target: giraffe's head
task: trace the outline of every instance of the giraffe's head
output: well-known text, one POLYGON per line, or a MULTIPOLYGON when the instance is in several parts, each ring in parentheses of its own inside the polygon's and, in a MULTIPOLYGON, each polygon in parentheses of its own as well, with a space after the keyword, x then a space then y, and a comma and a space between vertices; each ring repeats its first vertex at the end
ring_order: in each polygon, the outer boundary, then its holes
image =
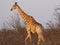
POLYGON ((12 6, 10 10, 12 11, 13 10, 17 9, 17 2, 15 2, 12 6))

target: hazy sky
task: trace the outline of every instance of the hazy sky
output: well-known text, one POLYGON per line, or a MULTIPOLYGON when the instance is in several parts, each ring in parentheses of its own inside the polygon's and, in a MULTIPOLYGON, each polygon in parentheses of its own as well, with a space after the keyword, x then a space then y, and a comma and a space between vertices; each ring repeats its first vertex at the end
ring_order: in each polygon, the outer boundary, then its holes
POLYGON ((10 17, 8 16, 12 14, 10 11, 10 7, 15 3, 13 2, 18 2, 19 6, 21 6, 22 9, 28 14, 34 17, 36 21, 37 20, 40 24, 41 22, 45 27, 45 23, 49 21, 47 20, 52 20, 53 19, 53 15, 54 9, 56 6, 57 5, 59 5, 60 4, 60 0, 0 0, 0 25, 1 23, 0 28, 2 24, 6 19, 7 21, 7 17, 10 17))

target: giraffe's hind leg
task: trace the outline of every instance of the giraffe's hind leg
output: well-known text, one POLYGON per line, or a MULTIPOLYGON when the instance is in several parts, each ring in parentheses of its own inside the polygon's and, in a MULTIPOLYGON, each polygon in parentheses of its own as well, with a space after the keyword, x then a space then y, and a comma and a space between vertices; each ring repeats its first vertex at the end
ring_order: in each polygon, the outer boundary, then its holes
POLYGON ((37 45, 39 45, 41 41, 39 34, 38 36, 38 40, 37 45))
MULTIPOLYGON (((40 39, 40 41, 38 41, 38 42, 42 41, 44 45, 48 45, 46 39, 45 39, 43 34, 41 32, 39 36, 38 34, 38 39, 40 39)), ((38 44, 39 44, 40 43, 38 43, 38 44)))
POLYGON ((37 44, 39 45, 41 42, 42 40, 45 44, 45 40, 42 34, 40 35, 38 35, 38 43, 37 44))

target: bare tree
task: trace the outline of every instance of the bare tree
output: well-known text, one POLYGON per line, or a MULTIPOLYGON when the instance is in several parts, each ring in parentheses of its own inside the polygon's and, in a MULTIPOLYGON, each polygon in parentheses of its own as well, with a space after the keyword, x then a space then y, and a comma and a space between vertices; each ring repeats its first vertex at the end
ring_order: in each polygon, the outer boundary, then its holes
MULTIPOLYGON (((8 25, 12 26, 15 30, 20 30, 21 28, 19 15, 17 14, 16 14, 13 16, 14 15, 10 16, 11 23, 10 21, 8 21, 8 25)), ((8 19, 9 19, 9 18, 8 17, 8 19)))
POLYGON ((53 30, 54 29, 54 25, 52 21, 48 21, 48 23, 46 23, 48 27, 48 29, 53 30))
POLYGON ((55 15, 57 18, 56 22, 57 21, 58 28, 60 28, 60 5, 58 5, 55 9, 55 15))
POLYGON ((55 24, 51 21, 50 21, 47 23, 46 23, 51 30, 56 29, 54 28, 59 29, 60 29, 60 5, 58 5, 54 10, 53 16, 54 15, 55 16, 54 20, 57 21, 55 23, 57 24, 53 25, 55 24))

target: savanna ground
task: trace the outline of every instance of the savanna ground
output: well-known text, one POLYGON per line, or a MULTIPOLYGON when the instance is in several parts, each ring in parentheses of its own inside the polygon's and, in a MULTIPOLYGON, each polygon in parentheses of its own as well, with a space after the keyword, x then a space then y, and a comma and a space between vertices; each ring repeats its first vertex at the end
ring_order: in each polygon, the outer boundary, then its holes
MULTIPOLYGON (((1 31, 0 32, 0 45, 25 45, 24 39, 26 38, 27 34, 25 30, 21 29, 22 30, 14 31, 10 30, 6 31, 7 30, 1 31)), ((53 30, 47 30, 49 29, 46 30, 43 32, 44 36, 47 41, 48 44, 51 45, 60 45, 60 30, 55 30, 57 29, 53 30)), ((37 45, 37 38, 36 34, 32 34, 32 43, 30 43, 28 39, 27 43, 28 41, 28 45, 32 45, 30 44, 35 45, 37 45)), ((43 45, 43 43, 42 41, 40 45, 43 45)))

